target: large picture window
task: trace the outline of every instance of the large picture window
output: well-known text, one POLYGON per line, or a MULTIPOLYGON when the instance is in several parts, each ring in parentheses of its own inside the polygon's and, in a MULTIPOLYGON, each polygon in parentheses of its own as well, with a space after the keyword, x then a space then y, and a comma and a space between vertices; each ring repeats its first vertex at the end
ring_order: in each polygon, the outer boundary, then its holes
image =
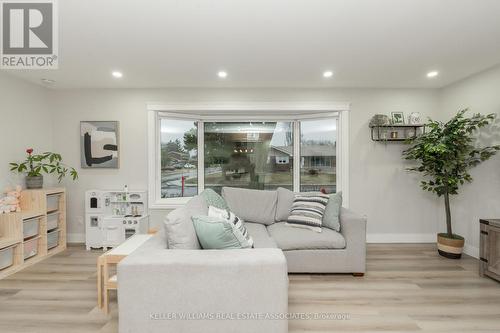
POLYGON ((184 204, 189 198, 208 188, 220 193, 223 186, 265 190, 273 190, 282 187, 298 192, 321 191, 327 193, 333 193, 346 187, 346 162, 340 158, 346 155, 347 145, 342 146, 342 141, 347 141, 348 135, 339 131, 342 119, 339 112, 327 112, 315 114, 291 114, 287 116, 282 113, 274 119, 263 111, 261 117, 254 114, 247 118, 240 113, 236 116, 225 112, 218 115, 211 113, 206 116, 180 113, 154 112, 149 119, 150 129, 157 132, 150 133, 150 196, 153 208, 172 207, 184 204))
POLYGON ((293 165, 291 157, 293 153, 293 122, 205 122, 204 127, 204 166, 205 188, 210 188, 219 193, 224 186, 271 190, 281 187, 293 189, 293 165))

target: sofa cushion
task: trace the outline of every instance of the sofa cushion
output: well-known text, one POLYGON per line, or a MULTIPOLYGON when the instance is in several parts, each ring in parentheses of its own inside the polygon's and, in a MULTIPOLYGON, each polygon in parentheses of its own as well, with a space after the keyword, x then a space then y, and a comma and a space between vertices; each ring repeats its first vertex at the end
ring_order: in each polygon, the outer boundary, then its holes
POLYGON ((290 250, 322 249, 344 249, 346 244, 344 237, 339 233, 333 230, 324 227, 321 233, 306 229, 298 228, 293 227, 284 222, 279 222, 267 227, 268 232, 276 242, 279 248, 285 251, 290 250))
POLYGON ((294 192, 285 188, 279 187, 277 190, 277 205, 276 212, 275 221, 286 221, 290 215, 291 209, 295 196, 294 192))
POLYGON ((203 197, 199 196, 195 196, 184 206, 173 211, 168 214, 164 222, 165 236, 167 244, 167 248, 172 249, 200 249, 200 245, 197 238, 195 230, 190 216, 197 215, 207 215, 208 211, 208 207, 203 197))
POLYGON ((305 193, 301 193, 295 194, 294 202, 293 202, 290 215, 286 221, 292 226, 309 229, 318 232, 322 232, 322 221, 325 209, 329 199, 328 195, 318 192, 309 192, 305 193))
POLYGON ((342 206, 342 191, 334 194, 330 194, 330 196, 324 212, 322 223, 323 227, 326 227, 334 230, 340 233, 340 210, 342 206))
POLYGON ((201 215, 197 216, 192 216, 193 225, 202 248, 205 249, 239 249, 251 247, 242 236, 234 227, 232 223, 230 223, 224 218, 201 215))
POLYGON ((277 248, 278 246, 274 240, 269 234, 265 225, 258 223, 245 222, 245 226, 248 232, 252 238, 254 242, 254 248, 277 248))
POLYGON ((210 189, 206 189, 199 195, 204 198, 207 204, 207 206, 213 206, 222 209, 228 210, 229 208, 225 200, 217 193, 214 190, 210 189))
POLYGON ((275 222, 275 216, 277 200, 277 191, 254 190, 238 188, 224 187, 222 189, 222 195, 229 207, 229 209, 244 220, 249 222, 260 223, 267 225, 269 225, 275 222))

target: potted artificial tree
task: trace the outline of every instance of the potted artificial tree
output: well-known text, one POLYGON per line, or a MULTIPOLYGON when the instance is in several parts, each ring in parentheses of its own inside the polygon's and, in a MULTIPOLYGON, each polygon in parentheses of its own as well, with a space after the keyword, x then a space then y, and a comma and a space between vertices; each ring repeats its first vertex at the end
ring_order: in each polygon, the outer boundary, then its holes
POLYGON ((78 174, 75 169, 62 163, 62 158, 60 154, 50 152, 46 152, 41 154, 33 154, 33 148, 26 149, 27 156, 26 160, 20 163, 10 163, 11 171, 19 173, 26 173, 26 187, 29 189, 43 188, 43 173, 48 174, 56 174, 59 182, 69 173, 73 180, 78 179, 78 174))
POLYGON ((465 117, 466 110, 462 110, 449 121, 445 123, 431 120, 426 124, 427 132, 411 140, 411 147, 403 152, 404 159, 413 160, 419 164, 406 170, 420 172, 424 178, 421 182, 422 189, 434 193, 439 197, 444 197, 447 233, 439 233, 437 237, 439 255, 449 258, 460 259, 464 243, 464 237, 452 233, 452 226, 450 204, 450 195, 458 194, 459 187, 466 182, 471 182, 472 178, 468 170, 495 155, 500 146, 477 147, 476 135, 479 129, 491 123, 495 118, 494 114, 485 115, 475 114, 471 117, 465 117))

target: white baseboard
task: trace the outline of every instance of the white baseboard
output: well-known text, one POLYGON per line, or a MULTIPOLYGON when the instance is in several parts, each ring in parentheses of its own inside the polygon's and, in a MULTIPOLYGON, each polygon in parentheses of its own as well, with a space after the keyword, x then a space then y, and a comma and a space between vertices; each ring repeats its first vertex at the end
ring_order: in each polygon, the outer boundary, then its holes
POLYGON ((85 244, 85 234, 77 233, 68 233, 67 236, 67 243, 85 244))
POLYGON ((475 258, 479 258, 479 248, 465 243, 463 251, 466 254, 475 258))
MULTIPOLYGON (((367 243, 436 243, 436 234, 367 234, 367 243)), ((85 242, 85 234, 77 233, 67 234, 67 243, 84 244, 85 242)), ((479 256, 479 248, 466 243, 463 252, 468 255, 478 259, 479 256)))
MULTIPOLYGON (((436 238, 436 234, 367 234, 367 243, 435 243, 437 239, 436 238)), ((463 250, 464 253, 475 258, 479 258, 479 248, 466 243, 463 250)))
POLYGON ((367 234, 367 243, 436 243, 436 234, 367 234))

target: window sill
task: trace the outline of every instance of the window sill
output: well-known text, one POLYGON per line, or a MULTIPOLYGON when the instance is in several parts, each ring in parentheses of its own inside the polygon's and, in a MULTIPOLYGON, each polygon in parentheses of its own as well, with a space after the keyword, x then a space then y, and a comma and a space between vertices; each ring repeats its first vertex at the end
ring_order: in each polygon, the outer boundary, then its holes
POLYGON ((163 210, 161 209, 169 210, 176 209, 184 206, 192 197, 185 197, 181 198, 177 198, 159 199, 155 201, 150 203, 149 208, 150 209, 154 209, 163 210))

